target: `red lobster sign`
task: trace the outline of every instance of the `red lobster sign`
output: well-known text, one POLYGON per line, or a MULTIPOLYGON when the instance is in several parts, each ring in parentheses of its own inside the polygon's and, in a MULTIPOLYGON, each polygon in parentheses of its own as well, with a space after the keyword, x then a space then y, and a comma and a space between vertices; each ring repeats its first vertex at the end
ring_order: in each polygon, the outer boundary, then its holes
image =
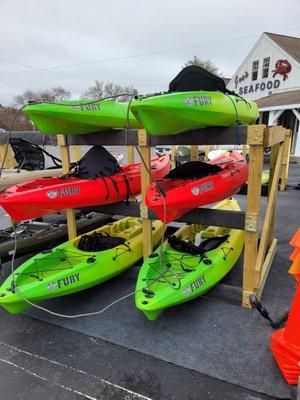
POLYGON ((292 67, 289 61, 287 60, 280 59, 276 62, 275 66, 275 70, 271 71, 273 72, 273 78, 278 74, 283 75, 283 80, 285 81, 288 77, 287 73, 288 74, 291 71, 292 67))

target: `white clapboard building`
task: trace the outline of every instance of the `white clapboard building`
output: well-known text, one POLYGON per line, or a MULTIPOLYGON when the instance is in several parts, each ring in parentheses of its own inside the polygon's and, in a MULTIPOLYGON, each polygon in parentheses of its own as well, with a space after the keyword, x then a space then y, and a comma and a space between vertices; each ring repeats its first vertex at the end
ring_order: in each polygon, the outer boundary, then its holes
POLYGON ((293 131, 293 137, 291 153, 293 154, 295 159, 300 160, 300 38, 293 37, 265 32, 261 36, 244 61, 226 86, 231 90, 233 90, 241 96, 247 99, 251 99, 257 102, 260 112, 260 118, 261 122, 269 125, 274 125, 281 124, 293 131))

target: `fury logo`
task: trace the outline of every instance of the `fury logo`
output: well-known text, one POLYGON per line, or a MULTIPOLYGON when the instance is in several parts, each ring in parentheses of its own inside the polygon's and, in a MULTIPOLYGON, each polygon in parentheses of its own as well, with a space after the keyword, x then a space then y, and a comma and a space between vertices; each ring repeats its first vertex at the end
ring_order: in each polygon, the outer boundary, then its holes
POLYGON ((191 190, 192 194, 196 196, 203 193, 210 191, 215 189, 214 183, 211 181, 207 181, 209 182, 192 187, 191 190))
POLYGON ((201 287, 206 282, 205 277, 206 276, 202 275, 194 281, 187 287, 184 289, 183 290, 183 295, 187 296, 188 295, 190 294, 201 287))
POLYGON ((68 276, 67 276, 64 278, 57 280, 57 284, 58 288, 61 288, 63 286, 68 286, 69 284, 73 284, 79 281, 79 273, 76 273, 76 274, 68 276))

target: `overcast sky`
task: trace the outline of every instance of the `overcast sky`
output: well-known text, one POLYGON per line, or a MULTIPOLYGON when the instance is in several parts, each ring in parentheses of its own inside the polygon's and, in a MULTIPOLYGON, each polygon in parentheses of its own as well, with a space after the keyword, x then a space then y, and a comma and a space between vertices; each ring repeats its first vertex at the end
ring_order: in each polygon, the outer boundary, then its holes
POLYGON ((92 84, 95 79, 123 84, 133 84, 141 94, 166 89, 170 80, 178 73, 182 65, 195 54, 202 59, 209 59, 217 65, 226 77, 231 77, 244 59, 263 31, 275 32, 293 36, 300 36, 300 0, 203 0, 49 0, 0 0, 0 29, 1 35, 0 50, 0 104, 10 104, 13 97, 27 89, 38 90, 60 85, 70 90, 73 98, 77 97, 92 84))

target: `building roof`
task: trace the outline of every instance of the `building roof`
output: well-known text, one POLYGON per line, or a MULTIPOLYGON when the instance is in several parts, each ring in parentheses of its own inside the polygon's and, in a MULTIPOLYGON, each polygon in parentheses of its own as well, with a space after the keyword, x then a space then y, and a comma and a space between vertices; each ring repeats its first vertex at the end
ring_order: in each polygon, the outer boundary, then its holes
POLYGON ((256 103, 259 109, 260 108, 273 107, 287 105, 296 104, 300 104, 300 90, 291 90, 293 91, 288 91, 279 93, 275 93, 265 97, 255 100, 256 103))
POLYGON ((268 36, 284 50, 293 57, 296 61, 300 62, 300 38, 283 35, 271 33, 270 32, 266 32, 264 33, 268 36))

